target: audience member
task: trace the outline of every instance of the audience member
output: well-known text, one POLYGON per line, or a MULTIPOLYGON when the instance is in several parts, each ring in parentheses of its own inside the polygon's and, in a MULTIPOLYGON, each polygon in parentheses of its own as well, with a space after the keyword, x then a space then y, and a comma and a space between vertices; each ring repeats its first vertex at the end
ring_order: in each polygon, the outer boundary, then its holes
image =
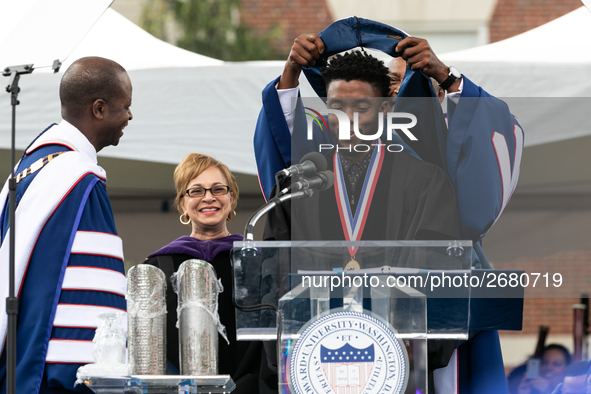
POLYGON ((551 394, 559 383, 562 381, 565 369, 571 362, 571 358, 569 352, 564 346, 557 344, 552 344, 545 347, 542 356, 542 363, 540 369, 540 376, 532 380, 532 387, 538 390, 542 394, 551 394))

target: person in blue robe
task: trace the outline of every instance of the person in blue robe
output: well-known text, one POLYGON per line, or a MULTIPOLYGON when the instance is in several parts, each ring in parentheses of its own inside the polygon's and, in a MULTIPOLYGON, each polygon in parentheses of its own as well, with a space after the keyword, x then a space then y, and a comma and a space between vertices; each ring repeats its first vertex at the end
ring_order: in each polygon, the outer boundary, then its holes
MULTIPOLYGON (((297 82, 301 69, 319 97, 326 97, 326 88, 320 71, 333 55, 356 47, 377 49, 395 57, 402 57, 407 63, 407 69, 396 99, 395 111, 415 113, 422 120, 413 131, 416 141, 401 133, 398 138, 405 151, 416 157, 439 166, 448 174, 454 186, 458 202, 461 239, 473 240, 475 253, 475 267, 491 268, 481 250, 481 239, 502 213, 516 185, 523 146, 523 131, 505 103, 491 96, 463 75, 459 77, 438 59, 425 40, 418 39, 390 26, 354 17, 337 21, 317 35, 302 35, 296 40, 282 76, 271 82, 263 91, 263 107, 259 115, 254 138, 255 153, 260 183, 265 197, 269 199, 275 182, 275 172, 298 162, 305 153, 319 149, 320 144, 334 144, 328 128, 314 127, 313 139, 308 140, 306 134, 293 130, 298 118, 305 117, 302 107, 290 112, 291 97, 298 97, 297 82), (447 124, 428 77, 434 77, 447 91, 452 98, 448 104, 447 124), (416 98, 434 98, 430 102, 423 99, 417 102, 416 98), (290 96, 285 91, 291 89, 297 90, 290 96)), ((497 332, 493 331, 482 331, 459 349, 459 393, 502 393, 507 392, 497 332)))

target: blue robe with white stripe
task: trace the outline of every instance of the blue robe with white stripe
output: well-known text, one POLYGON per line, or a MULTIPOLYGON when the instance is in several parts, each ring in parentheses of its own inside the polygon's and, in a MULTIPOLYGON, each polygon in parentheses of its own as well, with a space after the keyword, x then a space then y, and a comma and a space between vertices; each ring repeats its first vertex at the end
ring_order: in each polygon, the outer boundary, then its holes
MULTIPOLYGON (((105 182, 94 174, 83 175, 60 203, 44 226, 34 247, 19 296, 17 344, 17 393, 68 393, 73 392, 92 393, 85 385, 74 386, 77 370, 83 363, 59 360, 59 355, 50 362, 46 362, 49 341, 77 341, 72 343, 87 346, 93 339, 96 327, 58 327, 53 324, 58 305, 103 306, 125 311, 127 306, 123 295, 99 291, 61 290, 66 267, 91 267, 114 271, 124 275, 123 261, 114 257, 84 254, 70 254, 76 231, 90 231, 117 235, 105 182)), ((23 157, 16 174, 27 168, 34 162, 50 153, 69 150, 61 145, 45 145, 23 157)), ((4 346, 0 362, 0 393, 6 393, 6 350, 4 346)), ((17 186, 17 203, 25 193, 32 180, 44 170, 43 169, 25 178, 17 186)), ((3 242, 8 230, 8 202, 5 203, 1 220, 3 242)), ((17 209, 36 209, 21 206, 17 209)), ((47 187, 52 187, 49 179, 47 187)))
MULTIPOLYGON (((449 128, 445 127, 444 117, 429 80, 423 73, 407 69, 396 103, 395 112, 410 112, 417 116, 419 122, 412 132, 419 141, 411 141, 402 136, 406 151, 445 169, 455 186, 459 206, 461 238, 474 241, 475 265, 484 268, 491 268, 481 248, 481 240, 498 218, 507 204, 517 182, 523 145, 523 130, 504 102, 491 96, 464 76, 461 97, 457 105, 448 101, 448 122, 449 128), (434 97, 430 106, 424 98, 417 107, 416 97, 434 97)), ((303 155, 311 151, 318 151, 319 144, 333 143, 328 131, 321 132, 315 127, 312 141, 307 141, 305 130, 296 130, 290 135, 276 91, 277 78, 263 90, 263 107, 259 115, 254 137, 254 144, 259 180, 264 196, 268 199, 275 182, 275 173, 298 162, 303 155)), ((402 31, 380 23, 357 18, 349 18, 335 22, 319 34, 326 47, 322 56, 313 67, 303 70, 319 97, 325 97, 327 93, 319 70, 331 55, 359 46, 377 49, 394 56, 400 56, 393 51, 397 43, 407 35, 402 31)), ((486 393, 495 394, 507 392, 499 340, 496 330, 480 333, 460 347, 460 393, 486 393)), ((295 123, 305 115, 300 105, 300 113, 293 114, 295 123)))

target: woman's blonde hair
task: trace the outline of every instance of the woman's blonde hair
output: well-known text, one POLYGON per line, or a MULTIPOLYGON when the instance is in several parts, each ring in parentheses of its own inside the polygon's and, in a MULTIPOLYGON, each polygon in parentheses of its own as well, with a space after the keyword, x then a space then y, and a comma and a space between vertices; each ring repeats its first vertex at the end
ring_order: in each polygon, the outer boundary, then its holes
POLYGON ((226 165, 207 155, 196 153, 191 153, 184 158, 175 169, 173 177, 177 194, 175 203, 179 212, 183 213, 182 208, 180 204, 182 199, 186 194, 187 187, 190 181, 198 176, 210 167, 215 167, 219 169, 227 180, 233 198, 231 206, 233 211, 236 208, 239 194, 238 186, 234 177, 226 165))

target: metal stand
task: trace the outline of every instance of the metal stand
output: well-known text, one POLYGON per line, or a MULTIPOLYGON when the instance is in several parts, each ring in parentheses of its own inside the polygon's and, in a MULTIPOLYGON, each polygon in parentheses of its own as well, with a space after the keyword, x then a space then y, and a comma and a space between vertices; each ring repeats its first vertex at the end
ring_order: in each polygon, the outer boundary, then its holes
MULTIPOLYGON (((33 64, 24 64, 26 65, 10 66, 5 68, 2 73, 3 76, 9 77, 9 82, 5 89, 11 95, 12 117, 11 140, 11 175, 9 179, 9 226, 10 230, 9 235, 10 242, 9 247, 9 294, 6 300, 7 326, 7 354, 6 363, 7 367, 6 390, 7 394, 16 394, 16 352, 17 328, 18 298, 15 293, 15 229, 16 225, 15 221, 16 199, 15 160, 16 109, 16 106, 20 104, 18 100, 18 96, 20 89, 18 85, 21 75, 32 73, 34 69, 33 64)), ((52 68, 55 74, 58 72, 61 66, 61 62, 57 58, 53 63, 52 68)))
POLYGON ((7 394, 16 394, 16 345, 18 302, 18 298, 15 294, 15 217, 16 181, 14 177, 15 155, 15 131, 16 107, 19 103, 18 98, 19 89, 18 84, 21 75, 33 73, 33 64, 24 65, 8 67, 4 70, 3 75, 10 77, 9 83, 5 89, 11 94, 12 116, 11 147, 11 175, 9 181, 9 220, 10 232, 9 237, 10 241, 9 248, 9 294, 6 300, 7 326, 7 357, 6 361, 7 365, 7 394))

